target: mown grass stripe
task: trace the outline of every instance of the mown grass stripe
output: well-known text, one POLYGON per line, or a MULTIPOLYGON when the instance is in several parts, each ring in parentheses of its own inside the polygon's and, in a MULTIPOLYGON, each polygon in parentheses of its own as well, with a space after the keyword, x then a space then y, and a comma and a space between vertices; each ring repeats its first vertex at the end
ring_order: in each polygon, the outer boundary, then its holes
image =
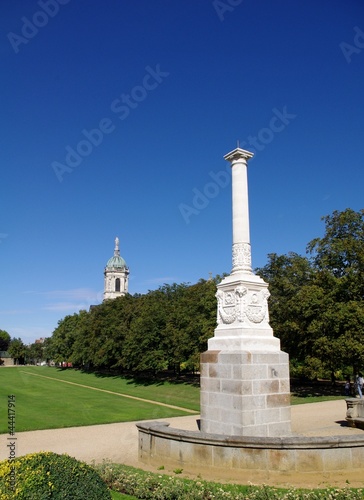
POLYGON ((174 409, 188 413, 193 414, 198 414, 198 411, 192 410, 169 404, 146 399, 134 396, 124 394, 104 389, 98 388, 61 379, 37 374, 29 372, 23 370, 19 370, 23 373, 34 376, 64 383, 93 390, 115 395, 122 397, 140 401, 169 408, 174 409))

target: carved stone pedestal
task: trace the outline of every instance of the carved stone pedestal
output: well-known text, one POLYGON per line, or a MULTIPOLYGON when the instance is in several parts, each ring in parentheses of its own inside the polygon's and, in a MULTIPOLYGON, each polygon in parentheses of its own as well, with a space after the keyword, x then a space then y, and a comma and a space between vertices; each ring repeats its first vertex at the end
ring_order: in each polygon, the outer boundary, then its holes
POLYGON ((247 436, 274 437, 291 435, 289 367, 288 355, 280 350, 280 340, 273 336, 273 332, 268 322, 269 318, 267 300, 269 294, 266 283, 257 276, 237 273, 226 278, 217 286, 218 310, 218 325, 215 331, 215 336, 208 341, 208 350, 201 355, 201 430, 208 433, 247 436))

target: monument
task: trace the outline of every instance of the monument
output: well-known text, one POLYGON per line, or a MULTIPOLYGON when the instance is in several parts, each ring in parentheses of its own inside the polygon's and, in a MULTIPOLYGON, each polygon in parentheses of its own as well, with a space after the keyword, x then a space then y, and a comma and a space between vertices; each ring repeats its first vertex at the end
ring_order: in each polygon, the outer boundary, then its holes
MULTIPOLYGON (((247 163, 253 154, 238 147, 224 158, 231 163, 232 172, 233 210, 233 267, 231 273, 217 287, 218 308, 216 329, 208 344, 208 350, 201 355, 201 409, 200 430, 194 431, 170 427, 168 422, 141 422, 137 424, 139 437, 139 461, 154 467, 166 464, 171 472, 177 467, 200 477, 206 471, 213 472, 216 479, 271 484, 275 482, 300 486, 311 483, 321 485, 323 480, 331 483, 356 481, 363 474, 364 452, 364 440, 362 436, 343 435, 333 436, 323 430, 323 435, 311 437, 291 434, 291 423, 288 355, 280 350, 280 340, 275 338, 269 324, 268 305, 268 285, 252 272, 250 241, 247 172, 247 163)), ((347 401, 347 420, 350 426, 364 426, 364 405, 359 407, 353 399, 347 401)))
POLYGON ((273 336, 273 331, 269 324, 268 299, 269 295, 268 286, 261 278, 253 273, 251 262, 247 169, 248 160, 253 157, 252 153, 238 147, 223 157, 232 164, 232 216, 233 222, 232 271, 217 287, 217 325, 213 337, 208 342, 208 350, 201 354, 201 431, 207 433, 242 436, 277 437, 290 435, 291 429, 289 367, 288 355, 280 350, 280 340, 273 336))

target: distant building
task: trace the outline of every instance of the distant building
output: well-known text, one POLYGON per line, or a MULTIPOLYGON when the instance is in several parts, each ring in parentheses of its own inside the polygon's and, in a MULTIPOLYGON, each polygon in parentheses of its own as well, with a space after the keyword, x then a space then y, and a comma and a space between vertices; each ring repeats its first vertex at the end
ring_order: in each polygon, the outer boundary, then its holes
POLYGON ((104 300, 113 299, 124 295, 128 293, 128 280, 129 270, 124 259, 120 256, 119 243, 119 239, 118 236, 115 240, 114 254, 107 262, 104 272, 104 300))
POLYGON ((40 338, 35 340, 35 344, 43 344, 45 340, 45 338, 41 338, 43 337, 40 338))
POLYGON ((12 366, 15 364, 14 360, 7 351, 0 351, 0 366, 12 366))

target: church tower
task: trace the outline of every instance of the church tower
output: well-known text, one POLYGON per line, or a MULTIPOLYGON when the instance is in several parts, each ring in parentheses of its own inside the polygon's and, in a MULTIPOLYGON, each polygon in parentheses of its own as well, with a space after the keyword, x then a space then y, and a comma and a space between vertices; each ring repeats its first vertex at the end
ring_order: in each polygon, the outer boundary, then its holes
POLYGON ((119 238, 116 236, 115 243, 114 254, 108 261, 104 271, 104 300, 118 298, 116 297, 123 296, 128 293, 128 280, 129 270, 124 259, 120 256, 119 243, 119 238))

